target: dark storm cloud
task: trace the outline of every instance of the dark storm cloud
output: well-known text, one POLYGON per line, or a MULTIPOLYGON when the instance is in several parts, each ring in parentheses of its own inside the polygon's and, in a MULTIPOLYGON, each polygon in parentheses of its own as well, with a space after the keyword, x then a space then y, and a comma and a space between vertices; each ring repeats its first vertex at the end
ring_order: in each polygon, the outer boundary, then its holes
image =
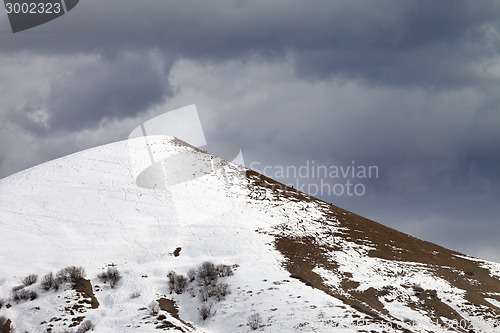
MULTIPOLYGON (((101 121, 126 117, 133 117, 155 104, 161 102, 163 98, 171 93, 170 88, 163 69, 157 69, 167 62, 155 63, 148 54, 122 54, 109 58, 96 57, 93 61, 78 65, 69 73, 54 78, 50 85, 50 94, 46 97, 29 94, 25 106, 20 109, 10 110, 5 118, 20 125, 25 129, 39 135, 59 130, 73 131, 97 126, 101 121), (49 116, 46 123, 36 122, 31 115, 39 109, 44 109, 48 111, 49 116)), ((167 73, 171 64, 168 64, 167 73)))
POLYGON ((79 68, 68 77, 63 78, 53 83, 51 94, 48 99, 49 103, 47 107, 51 110, 49 125, 51 129, 61 129, 74 130, 94 126, 101 120, 136 116, 140 112, 161 101, 163 97, 169 93, 169 87, 161 72, 157 71, 152 63, 146 57, 128 56, 119 56, 119 57, 79 68))
POLYGON ((322 78, 336 76, 349 79, 356 78, 377 84, 430 86, 437 87, 477 84, 478 74, 475 67, 478 63, 486 61, 499 53, 500 3, 496 1, 422 1, 406 2, 393 0, 357 2, 349 1, 291 2, 245 1, 234 2, 220 1, 205 1, 173 2, 151 0, 147 2, 121 1, 84 1, 70 14, 40 28, 58 32, 43 34, 26 33, 8 37, 1 47, 3 51, 17 51, 22 49, 50 53, 95 52, 111 54, 124 50, 160 49, 171 58, 180 57, 221 61, 254 53, 272 57, 292 55, 299 76, 322 78))
POLYGON ((360 8, 352 3, 338 11, 332 11, 329 23, 330 30, 316 36, 317 44, 301 49, 297 54, 297 71, 304 76, 315 76, 326 77, 333 74, 348 78, 363 79, 371 82, 395 85, 423 85, 427 87, 444 87, 477 84, 474 65, 498 54, 500 45, 498 31, 500 24, 498 15, 499 3, 490 2, 486 3, 448 1, 380 2, 369 3, 368 7, 360 8))

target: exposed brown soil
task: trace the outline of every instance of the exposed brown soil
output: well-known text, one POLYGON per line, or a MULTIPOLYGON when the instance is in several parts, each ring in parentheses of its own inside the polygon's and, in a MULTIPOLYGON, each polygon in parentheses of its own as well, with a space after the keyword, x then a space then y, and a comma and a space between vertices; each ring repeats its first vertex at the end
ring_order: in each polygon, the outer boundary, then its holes
MULTIPOLYGON (((173 300, 172 300, 165 298, 161 298, 157 300, 159 304, 161 310, 166 311, 173 317, 181 322, 185 325, 191 328, 194 328, 191 324, 183 320, 179 317, 178 308, 173 300)), ((176 326, 176 329, 178 329, 182 331, 185 331, 181 328, 176 326)))
MULTIPOLYGON (((469 303, 464 305, 463 312, 481 312, 485 318, 500 318, 500 309, 487 302, 484 298, 490 293, 500 293, 500 281, 492 277, 487 269, 482 268, 476 262, 458 257, 459 253, 401 232, 303 193, 249 169, 247 173, 251 188, 257 197, 260 193, 271 192, 274 199, 286 198, 295 201, 315 202, 324 213, 327 219, 339 221, 342 233, 335 233, 333 229, 321 236, 340 236, 349 241, 362 245, 370 244, 373 249, 368 252, 368 256, 389 260, 421 263, 454 286, 467 291, 465 296, 469 303)), ((277 235, 275 241, 275 246, 287 259, 285 266, 292 276, 341 300, 375 319, 380 320, 380 315, 388 315, 379 300, 383 292, 371 288, 361 293, 355 290, 357 283, 345 275, 340 287, 343 292, 336 291, 330 286, 326 285, 320 276, 312 271, 315 266, 336 272, 337 264, 331 261, 329 254, 337 249, 318 245, 317 240, 312 237, 293 238, 277 235)), ((430 309, 433 317, 439 318, 440 316, 459 321, 463 318, 435 295, 435 291, 429 290, 424 286, 420 304, 415 304, 415 307, 430 309)), ((258 199, 266 198, 262 196, 258 199)))
POLYGON ((83 316, 78 316, 80 317, 76 317, 72 319, 72 323, 67 327, 76 327, 82 323, 85 319, 85 317, 83 316))
POLYGON ((9 318, 3 325, 3 326, 0 327, 0 333, 11 333, 11 322, 9 318))
POLYGON ((174 318, 179 319, 178 313, 178 309, 173 300, 168 299, 164 298, 161 298, 157 300, 159 304, 161 310, 167 311, 167 312, 171 314, 174 318))
POLYGON ((74 286, 74 290, 82 296, 82 297, 87 298, 90 300, 90 304, 92 309, 96 309, 99 307, 99 303, 93 291, 90 281, 82 278, 77 281, 74 286))
MULTIPOLYGON (((500 316, 500 309, 492 305, 484 299, 487 293, 500 293, 500 281, 492 277, 487 269, 483 268, 473 261, 455 256, 463 254, 411 236, 335 206, 331 205, 330 211, 331 217, 336 217, 341 223, 341 227, 346 227, 347 239, 358 244, 364 244, 367 240, 374 245, 376 249, 369 252, 368 256, 390 260, 414 262, 425 264, 433 270, 436 275, 446 280, 453 286, 466 291, 465 298, 477 309, 473 310, 478 312, 480 305, 490 308, 484 314, 495 318, 500 316), (402 251, 395 251, 391 246, 395 246, 402 251), (471 283, 471 279, 477 282, 471 283), (460 273, 465 272, 465 276, 460 273)), ((441 302, 433 305, 445 307, 445 317, 452 319, 464 319, 451 311, 447 305, 441 302)))
POLYGON ((335 290, 324 282, 321 276, 312 270, 316 267, 320 267, 332 271, 337 271, 338 265, 334 262, 329 261, 326 256, 329 251, 316 244, 312 237, 297 238, 276 237, 275 244, 276 248, 288 259, 285 263, 285 268, 291 273, 290 277, 295 278, 307 285, 323 291, 328 294, 341 300, 346 304, 367 315, 374 321, 386 321, 380 317, 380 313, 387 314, 379 300, 375 290, 368 290, 362 293, 353 290, 360 284, 349 279, 352 276, 346 275, 340 286, 342 291, 335 290))

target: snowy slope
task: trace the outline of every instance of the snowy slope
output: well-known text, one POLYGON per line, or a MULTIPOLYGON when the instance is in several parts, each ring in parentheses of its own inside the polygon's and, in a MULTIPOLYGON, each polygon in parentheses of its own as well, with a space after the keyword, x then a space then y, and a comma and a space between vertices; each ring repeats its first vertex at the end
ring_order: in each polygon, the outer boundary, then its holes
POLYGON ((70 324, 90 320, 96 332, 154 332, 162 330, 213 332, 249 332, 248 317, 255 312, 261 315, 262 322, 258 330, 273 332, 356 332, 360 330, 380 332, 439 332, 454 331, 497 332, 499 325, 500 286, 498 279, 500 265, 467 257, 397 232, 290 189, 263 176, 198 150, 174 138, 155 136, 114 143, 81 152, 43 164, 0 180, 0 299, 4 299, 0 315, 11 320, 16 332, 63 332, 70 324), (222 300, 203 303, 197 295, 169 293, 167 274, 171 271, 186 275, 189 269, 198 267, 205 261, 234 266, 234 275, 221 278, 232 291, 222 300), (67 284, 57 291, 43 291, 40 285, 41 276, 72 265, 84 267, 98 306, 90 306, 90 296, 67 284), (11 299, 12 290, 29 274, 38 274, 38 282, 24 289, 38 292, 38 299, 18 303, 11 299), (163 310, 164 320, 149 315, 147 308, 151 302, 162 298, 174 300, 179 308, 178 318, 163 310), (97 276, 111 264, 124 275, 114 289, 102 283, 97 276), (198 311, 203 304, 212 304, 212 314, 204 321, 198 311), (76 304, 84 304, 77 312, 67 308, 76 304), (170 323, 160 328, 162 320, 170 323))

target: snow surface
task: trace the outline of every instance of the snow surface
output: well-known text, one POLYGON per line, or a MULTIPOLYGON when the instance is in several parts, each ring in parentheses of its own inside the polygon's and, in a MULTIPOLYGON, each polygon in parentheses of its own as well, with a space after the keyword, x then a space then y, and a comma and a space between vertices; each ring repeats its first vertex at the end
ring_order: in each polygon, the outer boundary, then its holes
MULTIPOLYGON (((95 332, 155 332, 155 326, 142 320, 147 314, 146 308, 151 301, 163 297, 174 299, 179 306, 180 318, 194 325, 191 329, 170 316, 169 321, 192 331, 215 332, 251 332, 246 320, 251 313, 259 313, 263 319, 261 330, 271 332, 356 332, 362 329, 380 332, 397 332, 401 330, 372 323, 368 326, 356 326, 356 320, 366 315, 323 292, 290 277, 290 273, 282 265, 285 259, 275 248, 273 234, 300 236, 318 236, 327 228, 341 230, 337 221, 326 219, 321 206, 314 202, 280 200, 274 203, 269 189, 255 199, 244 168, 179 143, 173 137, 153 136, 124 141, 84 151, 40 165, 0 180, 0 297, 8 301, 12 288, 20 284, 23 277, 32 273, 42 276, 68 266, 83 266, 93 286, 100 285, 95 294, 101 305, 96 309, 88 309, 84 315, 95 324, 95 332), (202 322, 197 309, 201 303, 186 292, 180 295, 169 293, 166 276, 171 269, 183 274, 207 260, 217 264, 238 265, 233 276, 223 278, 233 292, 222 301, 213 305, 214 315, 202 322), (103 286, 97 277, 108 264, 115 264, 123 276, 115 289, 103 286), (173 252, 180 247, 181 251, 177 258, 173 252), (132 299, 132 292, 141 295, 132 299)), ((339 237, 331 237, 318 242, 339 244, 343 250, 332 253, 331 259, 340 265, 337 273, 318 267, 314 270, 333 288, 338 285, 343 274, 348 272, 359 284, 358 289, 394 287, 381 301, 392 316, 402 323, 409 318, 415 325, 410 329, 415 332, 448 332, 445 328, 433 327, 429 316, 408 307, 407 302, 415 297, 407 286, 418 284, 437 289, 440 297, 450 299, 450 305, 462 314, 459 305, 463 300, 463 291, 453 287, 418 264, 394 262, 366 256, 371 244, 358 245, 339 237)), ((45 292, 37 284, 26 288, 38 291, 38 299, 0 308, 0 314, 12 320, 17 332, 40 332, 40 323, 62 315, 64 301, 76 294, 72 289, 45 292)), ((469 315, 468 320, 483 332, 495 332, 490 323, 469 315)), ((64 321, 54 322, 54 333, 62 332, 64 321)), ((492 263, 491 271, 499 270, 500 265, 492 263)))

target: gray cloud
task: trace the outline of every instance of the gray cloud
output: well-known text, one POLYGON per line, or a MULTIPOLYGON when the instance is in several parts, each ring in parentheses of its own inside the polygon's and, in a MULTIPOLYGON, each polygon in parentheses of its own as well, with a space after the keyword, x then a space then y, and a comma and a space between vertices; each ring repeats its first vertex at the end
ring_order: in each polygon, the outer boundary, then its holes
POLYGON ((49 122, 51 130, 62 128, 73 130, 93 126, 104 119, 108 119, 128 117, 134 117, 140 112, 159 102, 170 93, 168 82, 163 73, 158 71, 147 55, 138 54, 126 56, 119 56, 115 59, 101 61, 97 64, 79 67, 69 76, 53 82, 48 107, 51 111, 49 122))
POLYGON ((230 3, 223 1, 175 2, 149 1, 147 7, 140 1, 115 1, 105 3, 94 1, 82 2, 75 11, 40 28, 54 32, 43 34, 28 33, 6 37, 3 43, 3 52, 25 50, 53 53, 97 52, 101 54, 114 54, 123 50, 137 50, 160 49, 171 58, 186 57, 200 60, 221 61, 254 53, 274 57, 288 54, 293 57, 297 72, 300 76, 322 78, 337 76, 349 79, 360 79, 377 84, 441 87, 465 86, 478 83, 483 75, 477 70, 476 66, 498 56, 500 44, 499 19, 500 4, 495 1, 467 2, 426 0, 415 2, 387 1, 367 2, 360 6, 351 1, 317 2, 313 4, 301 2, 287 2, 286 6, 279 2, 245 1, 230 3))
POLYGON ((94 62, 83 64, 76 64, 76 68, 62 76, 56 76, 50 83, 50 93, 45 97, 34 97, 30 94, 31 100, 20 110, 15 110, 9 113, 8 119, 22 125, 27 130, 40 134, 44 133, 48 134, 58 130, 78 130, 95 126, 104 120, 127 117, 133 117, 159 102, 171 93, 164 69, 153 61, 148 54, 120 54, 112 59, 98 57, 94 62), (45 109, 49 112, 46 124, 39 123, 28 116, 39 109, 45 109))

